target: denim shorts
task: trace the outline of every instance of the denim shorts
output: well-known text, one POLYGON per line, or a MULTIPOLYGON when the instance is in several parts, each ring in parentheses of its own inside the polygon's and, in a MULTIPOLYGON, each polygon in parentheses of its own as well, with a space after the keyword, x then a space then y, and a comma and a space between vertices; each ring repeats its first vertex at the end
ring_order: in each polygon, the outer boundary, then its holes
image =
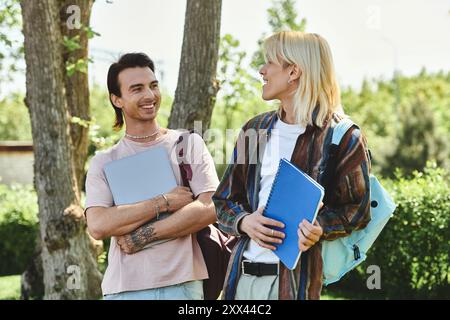
POLYGON ((175 285, 165 287, 150 289, 135 291, 129 291, 113 294, 104 295, 103 299, 106 300, 204 300, 203 289, 203 280, 198 280, 196 281, 190 281, 175 285))

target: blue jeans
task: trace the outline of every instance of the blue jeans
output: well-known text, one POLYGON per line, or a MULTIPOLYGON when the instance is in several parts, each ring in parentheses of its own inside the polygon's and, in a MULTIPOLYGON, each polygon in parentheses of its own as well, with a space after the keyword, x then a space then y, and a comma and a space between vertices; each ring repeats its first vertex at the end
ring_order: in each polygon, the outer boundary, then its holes
POLYGON ((103 299, 106 300, 204 300, 203 291, 203 281, 198 280, 196 281, 190 281, 175 285, 165 287, 150 289, 135 291, 129 291, 113 294, 104 295, 103 299))

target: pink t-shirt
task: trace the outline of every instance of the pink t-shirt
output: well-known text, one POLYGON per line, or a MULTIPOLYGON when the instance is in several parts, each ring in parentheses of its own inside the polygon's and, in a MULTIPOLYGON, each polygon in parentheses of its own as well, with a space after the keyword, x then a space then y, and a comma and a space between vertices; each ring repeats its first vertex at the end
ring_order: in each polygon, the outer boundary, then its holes
MULTIPOLYGON (((174 240, 159 244, 130 255, 123 253, 116 242, 116 238, 112 236, 108 257, 108 266, 103 279, 102 286, 103 294, 112 294, 127 291, 141 290, 168 286, 194 280, 200 280, 208 278, 208 274, 201 250, 194 235, 188 235, 174 240)), ((158 140, 146 143, 135 142, 123 137, 116 145, 109 149, 98 153, 92 158, 87 175, 86 186, 86 208, 97 206, 104 207, 110 207, 114 205, 113 198, 103 171, 104 164, 146 150, 155 146, 161 146, 165 147, 170 158, 175 144, 181 132, 169 129, 167 133, 158 140)), ((212 158, 200 136, 192 133, 189 137, 187 159, 191 164, 192 172, 191 189, 195 196, 205 192, 215 191, 219 183, 212 158)), ((182 185, 179 167, 173 160, 171 163, 178 185, 182 185)))

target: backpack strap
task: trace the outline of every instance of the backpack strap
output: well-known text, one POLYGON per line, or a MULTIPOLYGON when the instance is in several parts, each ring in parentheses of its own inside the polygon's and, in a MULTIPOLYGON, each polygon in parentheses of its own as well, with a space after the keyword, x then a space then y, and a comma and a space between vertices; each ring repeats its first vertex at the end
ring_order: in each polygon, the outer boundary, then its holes
MULTIPOLYGON (((209 277, 203 281, 203 290, 205 300, 217 300, 223 287, 232 250, 239 238, 229 235, 219 229, 217 221, 196 232, 196 238, 202 252, 205 262, 209 277)), ((190 135, 197 132, 194 130, 183 130, 174 145, 179 167, 182 180, 183 186, 190 187, 190 182, 192 179, 192 169, 186 158, 188 151, 188 144, 190 135)))
POLYGON ((190 182, 192 178, 192 170, 190 164, 186 161, 186 157, 188 152, 187 147, 188 149, 188 141, 191 134, 196 132, 193 130, 183 130, 175 143, 173 147, 176 155, 182 181, 183 186, 190 187, 190 182))
POLYGON ((339 145, 343 137, 350 128, 355 125, 353 121, 349 118, 344 118, 336 125, 333 131, 332 140, 331 144, 339 145))
POLYGON ((330 200, 331 194, 331 190, 335 189, 333 184, 332 184, 337 165, 337 155, 341 141, 344 136, 351 127, 356 126, 354 122, 349 118, 343 118, 334 128, 333 130, 331 142, 328 148, 328 157, 322 178, 322 185, 325 190, 325 196, 323 201, 326 205, 330 200))

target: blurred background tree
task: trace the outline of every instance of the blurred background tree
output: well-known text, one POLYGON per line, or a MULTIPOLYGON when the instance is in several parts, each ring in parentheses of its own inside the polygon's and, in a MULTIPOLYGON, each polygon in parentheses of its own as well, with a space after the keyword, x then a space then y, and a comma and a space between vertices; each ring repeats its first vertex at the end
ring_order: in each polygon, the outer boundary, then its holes
POLYGON ((31 128, 30 119, 27 108, 24 105, 23 101, 24 97, 23 93, 15 92, 0 100, 0 140, 27 141, 31 141, 31 128))
MULTIPOLYGON (((268 23, 272 32, 277 32, 287 30, 304 32, 306 27, 307 22, 305 18, 298 18, 297 10, 295 7, 296 0, 273 0, 271 6, 267 11, 268 19, 268 23)), ((258 47, 261 48, 252 55, 251 67, 257 71, 264 63, 264 58, 262 48, 263 40, 269 35, 263 34, 258 41, 258 47)))
MULTIPOLYGON (((404 103, 400 108, 399 126, 397 147, 393 153, 387 157, 386 162, 392 168, 402 168, 404 175, 410 176, 414 170, 423 171, 428 160, 431 159, 435 160, 439 166, 446 167, 448 164, 448 137, 443 134, 443 129, 438 127, 435 114, 431 108, 428 101, 419 93, 415 99, 404 103)), ((391 175, 390 169, 385 167, 382 172, 386 175, 391 175)))
POLYGON ((216 99, 217 92, 219 88, 217 83, 216 76, 220 38, 220 32, 222 0, 191 0, 186 2, 186 10, 183 40, 177 86, 169 120, 168 127, 174 129, 182 128, 189 129, 194 129, 194 121, 202 121, 203 130, 207 130, 210 127, 211 117, 216 99))
POLYGON ((17 62, 23 60, 24 49, 23 44, 23 37, 20 32, 20 28, 22 24, 19 0, 0 0, 0 96, 2 93, 2 84, 12 80, 15 75, 19 72, 25 72, 17 62))

